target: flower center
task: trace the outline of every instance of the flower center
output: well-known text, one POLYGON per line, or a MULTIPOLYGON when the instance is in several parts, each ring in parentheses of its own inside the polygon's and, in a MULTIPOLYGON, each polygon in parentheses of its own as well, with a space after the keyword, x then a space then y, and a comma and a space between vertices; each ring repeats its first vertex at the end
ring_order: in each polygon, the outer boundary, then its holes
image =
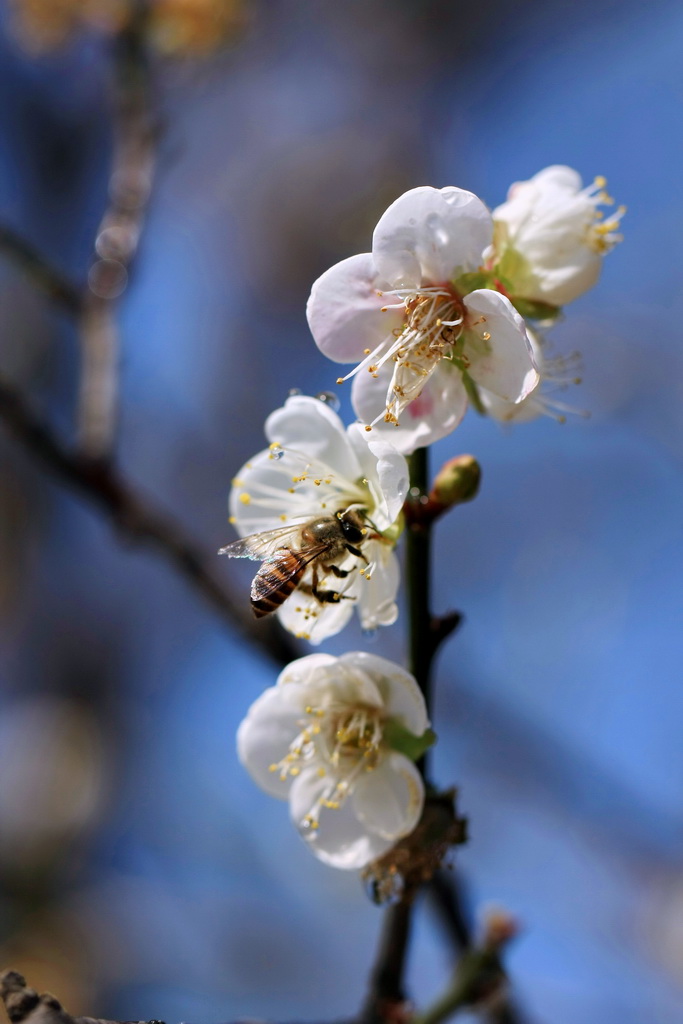
POLYGON ((382 421, 398 425, 400 415, 409 403, 418 398, 425 384, 442 358, 457 360, 463 356, 456 349, 463 332, 466 316, 466 310, 460 298, 449 284, 417 289, 397 289, 377 294, 381 296, 391 296, 399 301, 382 306, 382 313, 392 309, 402 309, 406 312, 403 325, 396 328, 382 340, 374 350, 366 350, 364 359, 346 377, 338 378, 337 383, 342 383, 361 371, 368 371, 375 380, 384 364, 393 362, 393 370, 387 393, 385 410, 379 414, 370 426, 382 421))
POLYGON ((381 709, 365 705, 352 706, 339 704, 326 707, 306 706, 306 718, 300 721, 301 729, 281 761, 270 765, 270 772, 278 772, 281 780, 298 776, 304 767, 317 766, 317 775, 327 781, 311 808, 300 823, 300 827, 310 839, 315 837, 322 809, 339 810, 352 791, 357 778, 363 771, 373 771, 377 766, 382 754, 383 717, 381 709))

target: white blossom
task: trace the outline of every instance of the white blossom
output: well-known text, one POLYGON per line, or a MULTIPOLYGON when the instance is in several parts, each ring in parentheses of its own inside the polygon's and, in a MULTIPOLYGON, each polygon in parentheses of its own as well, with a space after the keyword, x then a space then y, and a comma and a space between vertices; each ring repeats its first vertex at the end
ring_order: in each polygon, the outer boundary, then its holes
POLYGON ((270 445, 247 462, 234 479, 229 502, 231 519, 241 538, 264 534, 276 559, 278 550, 302 548, 301 529, 315 520, 357 509, 368 533, 357 547, 363 557, 346 550, 335 561, 336 572, 326 569, 325 561, 310 564, 297 588, 275 613, 287 630, 316 644, 341 630, 356 610, 365 631, 395 622, 398 612, 395 600, 399 582, 399 566, 393 549, 400 530, 399 518, 408 489, 408 467, 404 457, 380 437, 370 440, 357 423, 345 429, 338 415, 325 403, 307 396, 294 396, 267 418, 265 432, 270 445), (318 591, 339 595, 334 600, 320 601, 310 589, 314 570, 318 575, 318 591))
POLYGON ((341 869, 358 869, 385 853, 400 838, 410 833, 418 822, 424 802, 424 784, 412 760, 395 747, 402 746, 394 737, 431 738, 424 699, 414 678, 397 664, 365 652, 350 652, 339 657, 315 653, 291 663, 280 675, 275 686, 265 691, 251 707, 237 734, 238 756, 256 783, 270 795, 288 800, 292 821, 315 855, 328 864, 341 869))
POLYGON ((443 437, 458 425, 467 407, 468 394, 481 385, 507 402, 521 402, 536 385, 538 377, 522 318, 484 270, 484 254, 491 251, 493 225, 490 212, 474 194, 458 188, 418 187, 404 194, 381 216, 373 235, 372 252, 351 257, 330 268, 314 283, 307 309, 309 325, 319 349, 333 361, 358 363, 342 381, 354 376, 352 399, 355 411, 367 427, 386 432, 398 449, 407 453, 443 437))
POLYGON ((580 176, 572 168, 556 165, 544 169, 528 180, 511 185, 506 202, 494 210, 495 236, 493 261, 506 286, 515 297, 562 307, 596 284, 600 271, 603 256, 622 239, 617 229, 626 207, 620 207, 606 218, 599 207, 614 202, 605 190, 606 180, 598 176, 590 186, 583 188, 580 176))

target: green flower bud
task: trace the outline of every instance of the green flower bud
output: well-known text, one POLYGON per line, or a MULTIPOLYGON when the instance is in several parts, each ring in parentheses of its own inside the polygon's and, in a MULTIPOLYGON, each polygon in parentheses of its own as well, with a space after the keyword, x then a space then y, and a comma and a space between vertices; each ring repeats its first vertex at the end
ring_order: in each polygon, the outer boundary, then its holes
POLYGON ((477 460, 472 455, 463 455, 453 458, 445 463, 438 472, 429 496, 430 500, 445 508, 471 501, 476 496, 479 490, 481 475, 481 469, 477 460))

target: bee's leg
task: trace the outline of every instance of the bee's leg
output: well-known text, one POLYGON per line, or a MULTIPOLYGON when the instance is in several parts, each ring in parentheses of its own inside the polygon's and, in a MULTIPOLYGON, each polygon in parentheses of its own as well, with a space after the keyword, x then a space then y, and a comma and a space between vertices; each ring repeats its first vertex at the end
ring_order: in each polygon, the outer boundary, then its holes
MULTIPOLYGON (((310 594, 322 603, 336 603, 343 599, 355 600, 355 598, 338 592, 334 590, 322 590, 319 586, 318 564, 313 567, 311 585, 300 584, 299 589, 310 594)), ((326 565, 322 567, 327 572, 331 570, 338 577, 345 578, 350 572, 350 570, 341 570, 337 567, 333 565, 326 565)))
POLYGON ((367 558, 361 550, 347 543, 344 546, 346 550, 355 556, 361 558, 367 564, 369 564, 367 558))
POLYGON ((341 578, 346 578, 351 574, 352 570, 343 570, 333 564, 332 565, 326 566, 326 570, 330 570, 336 577, 341 578))

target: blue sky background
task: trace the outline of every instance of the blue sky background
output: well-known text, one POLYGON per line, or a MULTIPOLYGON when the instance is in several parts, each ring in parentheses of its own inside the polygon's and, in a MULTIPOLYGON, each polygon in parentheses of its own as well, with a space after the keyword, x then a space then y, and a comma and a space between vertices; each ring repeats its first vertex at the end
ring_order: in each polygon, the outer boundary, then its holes
MULTIPOLYGON (((435 606, 462 608, 467 622, 440 655, 435 716, 437 781, 459 786, 472 840, 456 857, 473 907, 501 901, 524 926, 508 960, 517 996, 533 1024, 669 1024, 683 1016, 683 701, 681 697, 683 530, 683 365, 680 272, 683 11, 673 2, 478 4, 274 0, 255 5, 252 27, 230 50, 208 63, 160 70, 164 123, 157 183, 139 256, 119 314, 123 341, 121 463, 131 477, 187 524, 211 552, 231 537, 225 509, 230 476, 262 443, 262 422, 293 386, 315 394, 337 377, 308 336, 303 309, 312 280, 333 261, 368 247, 372 226, 389 201, 413 184, 459 184, 496 206, 510 184, 551 163, 570 163, 587 179, 604 173, 616 198, 627 205, 623 245, 608 257, 599 287, 575 303, 553 333, 559 349, 582 351, 585 382, 567 400, 592 414, 560 426, 548 418, 507 431, 471 413, 456 433, 435 446, 434 463, 469 450, 484 466, 482 494, 438 527, 435 606)), ((8 442, 2 442, 3 554, 0 749, 5 743, 0 791, 0 959, 30 971, 32 983, 57 990, 75 1013, 213 1024, 243 1016, 285 1020, 332 1020, 353 1014, 362 997, 380 918, 354 877, 318 865, 294 835, 282 806, 258 792, 235 760, 234 732, 249 703, 275 678, 271 665, 223 626, 154 556, 124 548, 92 511, 48 481, 8 442), (49 713, 36 722, 24 713, 44 701, 86 716, 79 765, 92 790, 67 777, 64 806, 79 793, 83 808, 69 828, 48 837, 29 815, 20 845, 15 792, 39 802, 53 768, 49 713)), ((0 44, 0 219, 18 228, 63 270, 82 280, 105 197, 109 151, 106 43, 90 36, 47 58, 28 57, 7 31, 0 44)), ((0 366, 67 435, 72 429, 79 360, 72 330, 4 260, 0 265, 0 366)), ((437 992, 450 968, 448 952, 427 912, 420 915, 410 972, 411 990, 421 1002, 437 992)), ((404 645, 400 619, 371 648, 400 659, 404 645)), ((367 643, 354 626, 325 647, 340 653, 367 643)))

